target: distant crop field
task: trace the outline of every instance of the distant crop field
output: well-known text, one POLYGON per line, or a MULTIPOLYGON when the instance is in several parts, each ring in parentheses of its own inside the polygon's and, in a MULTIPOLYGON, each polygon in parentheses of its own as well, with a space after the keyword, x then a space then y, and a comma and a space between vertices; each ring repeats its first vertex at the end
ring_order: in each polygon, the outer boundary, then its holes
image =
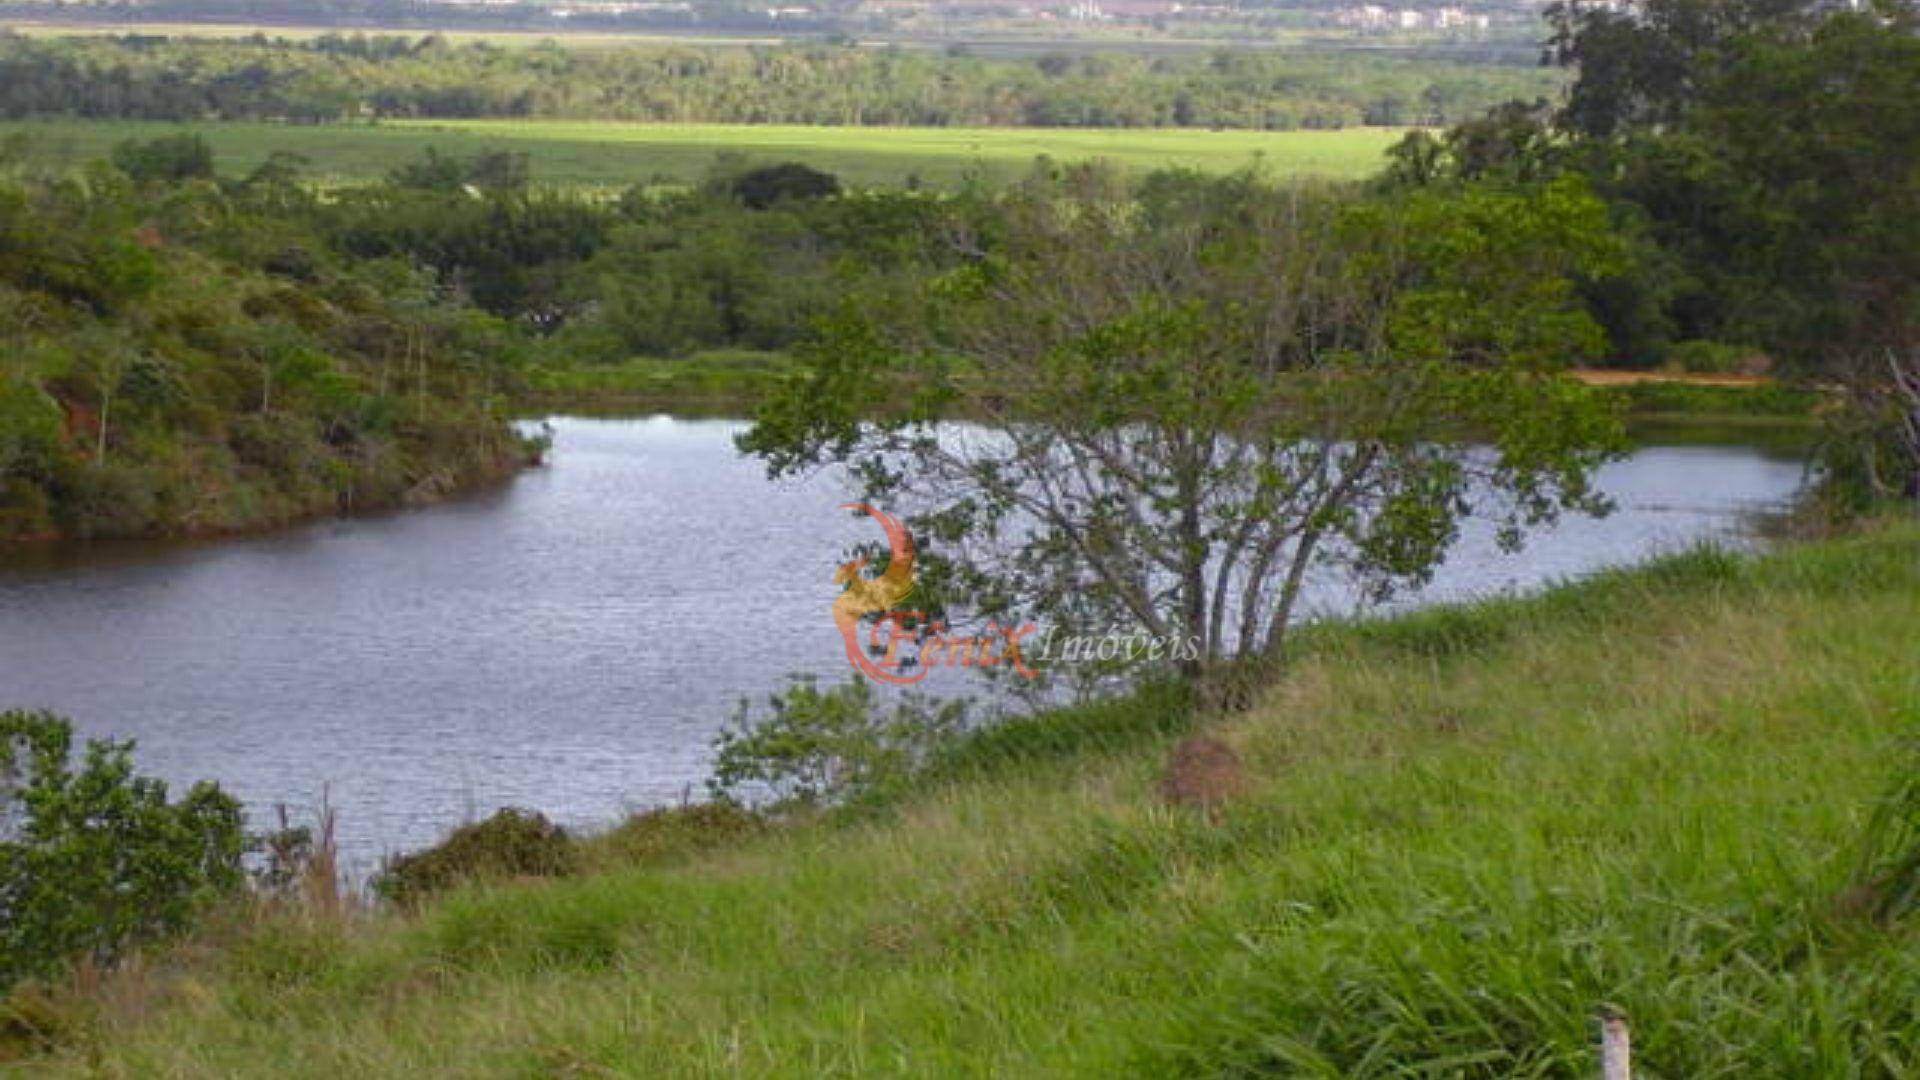
POLYGON ((1274 176, 1360 177, 1378 170, 1384 149, 1403 134, 1400 129, 1364 128, 1318 132, 1215 131, 1188 129, 883 128, 500 120, 473 120, 306 126, 248 122, 30 121, 0 123, 0 140, 23 136, 12 155, 62 167, 105 156, 122 140, 151 138, 181 131, 199 132, 212 146, 222 173, 242 174, 281 150, 305 156, 307 174, 323 183, 348 184, 372 181, 431 147, 459 155, 490 149, 527 152, 535 182, 555 186, 619 189, 638 184, 686 183, 706 175, 721 154, 738 154, 755 161, 799 161, 834 173, 854 185, 955 187, 973 176, 999 182, 1018 176, 1043 154, 1061 163, 1105 159, 1134 171, 1177 166, 1221 173, 1256 165, 1274 176))

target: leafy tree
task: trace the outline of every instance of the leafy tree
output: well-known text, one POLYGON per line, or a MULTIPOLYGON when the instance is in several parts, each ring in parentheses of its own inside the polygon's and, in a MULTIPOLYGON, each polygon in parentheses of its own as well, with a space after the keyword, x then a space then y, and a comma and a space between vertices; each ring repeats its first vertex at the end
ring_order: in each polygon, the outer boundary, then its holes
POLYGON ((1554 167, 1549 112, 1543 105, 1511 101, 1490 111, 1486 116, 1461 123, 1448 131, 1444 139, 1454 175, 1462 179, 1498 178, 1521 182, 1543 179, 1559 170, 1554 167))
POLYGON ((798 163, 789 162, 753 169, 735 178, 729 186, 734 196, 751 208, 766 209, 782 202, 797 202, 829 197, 841 193, 840 181, 832 174, 798 163))
POLYGON ((1731 48, 1721 76, 1704 89, 1691 126, 1720 151, 1766 209, 1772 226, 1767 262, 1775 295, 1791 298, 1775 338, 1786 351, 1846 387, 1849 408, 1831 415, 1833 438, 1828 442, 1829 494, 1859 499, 1920 498, 1920 247, 1920 44, 1920 18, 1911 7, 1889 7, 1872 14, 1839 13, 1821 21, 1807 34, 1755 33, 1731 48))
POLYGON ((389 182, 398 187, 445 193, 471 189, 475 192, 508 193, 524 191, 530 179, 530 163, 527 153, 498 150, 484 150, 468 157, 445 154, 430 145, 421 159, 398 166, 389 174, 389 182))
POLYGON ((1403 186, 1424 186, 1440 180, 1449 170, 1446 146, 1440 139, 1422 128, 1409 132, 1386 151, 1388 162, 1384 175, 1390 183, 1403 186))
POLYGON ((1548 44, 1548 59, 1578 71, 1559 119, 1567 129, 1586 137, 1609 138, 1637 129, 1673 126, 1685 118, 1701 79, 1712 77, 1719 52, 1736 37, 1760 28, 1804 25, 1820 7, 1806 0, 1637 0, 1623 5, 1582 0, 1558 0, 1545 10, 1553 31, 1548 44))
POLYGON ((1704 86, 1690 118, 1690 129, 1719 153, 1768 211, 1774 258, 1767 264, 1784 290, 1815 300, 1802 324, 1788 328, 1786 343, 1804 353, 1836 349, 1882 353, 1920 347, 1920 107, 1920 17, 1903 7, 1881 15, 1836 14, 1805 33, 1760 32, 1729 44, 1720 71, 1704 86))
POLYGON ((921 545, 922 583, 949 608, 987 619, 1038 618, 1066 633, 1138 632, 1188 644, 1184 674, 1213 684, 1279 665, 1309 577, 1345 571, 1377 597, 1427 579, 1470 514, 1493 518, 1509 542, 1564 510, 1602 510, 1588 476, 1615 444, 1613 422, 1584 392, 1554 375, 1568 359, 1596 351, 1600 334, 1577 302, 1572 275, 1606 270, 1617 257, 1602 204, 1571 180, 1525 194, 1424 192, 1360 201, 1233 181, 1160 183, 1140 199, 1074 183, 1009 199, 995 234, 961 237, 978 258, 929 284, 913 302, 888 301, 840 317, 810 356, 810 376, 770 404, 741 443, 779 475, 831 462, 850 466, 866 500, 908 518, 921 545), (932 426, 950 416, 978 425, 959 435, 932 426), (909 408, 887 407, 902 385, 919 388, 909 408))
POLYGON ((479 187, 471 183, 492 167, 430 153, 426 159, 403 168, 394 185, 343 196, 329 211, 328 231, 335 245, 359 260, 401 256, 434 268, 443 284, 495 315, 522 319, 543 334, 559 328, 573 312, 562 279, 573 266, 591 256, 604 242, 614 221, 608 211, 587 201, 511 187, 479 187))
POLYGON ((0 712, 0 989, 24 978, 46 974, 76 957, 110 963, 131 947, 180 931, 203 903, 239 887, 245 841, 238 802, 211 784, 196 784, 181 801, 169 802, 165 783, 134 773, 128 743, 90 741, 76 766, 72 760, 70 723, 47 713, 0 712))
POLYGON ((1920 17, 1910 3, 1890 0, 1869 11, 1849 11, 1785 0, 1649 0, 1617 12, 1573 5, 1557 7, 1559 55, 1580 68, 1560 124, 1577 142, 1567 158, 1631 210, 1663 256, 1632 290, 1595 290, 1596 309, 1611 305, 1616 340, 1663 322, 1679 336, 1758 344, 1799 369, 1847 387, 1851 408, 1837 412, 1827 462, 1832 487, 1863 493, 1920 493, 1920 464, 1902 449, 1904 381, 1920 343, 1920 109, 1920 17))
POLYGON ((112 154, 112 163, 136 182, 145 183, 163 182, 172 183, 192 179, 211 179, 214 175, 214 157, 210 145, 197 134, 184 133, 144 141, 130 140, 117 145, 112 154))

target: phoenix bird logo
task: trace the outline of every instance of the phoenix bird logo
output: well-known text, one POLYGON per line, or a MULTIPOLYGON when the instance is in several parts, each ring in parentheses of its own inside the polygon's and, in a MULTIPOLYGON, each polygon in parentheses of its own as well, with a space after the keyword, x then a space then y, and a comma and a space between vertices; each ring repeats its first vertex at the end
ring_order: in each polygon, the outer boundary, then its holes
POLYGON ((900 605, 916 591, 914 542, 908 528, 895 516, 867 505, 849 503, 840 508, 858 511, 880 523, 888 542, 887 565, 875 576, 864 575, 870 561, 862 556, 839 565, 832 580, 842 588, 831 608, 851 665, 870 678, 892 684, 918 684, 935 666, 989 668, 1005 663, 1028 679, 1038 674, 1024 663, 1019 641, 1036 630, 1031 622, 1015 628, 989 621, 984 634, 958 634, 939 619, 928 620, 926 612, 905 610, 900 605), (871 626, 863 648, 861 624, 871 619, 871 626))
POLYGON ((921 666, 912 676, 897 675, 874 663, 861 646, 859 628, 863 618, 893 611, 914 591, 914 544, 909 530, 898 518, 868 505, 848 503, 840 508, 861 511, 881 524, 888 541, 888 560, 885 568, 878 576, 869 577, 861 574, 870 561, 865 556, 843 563, 836 571, 832 580, 843 588, 832 606, 834 620, 842 635, 848 659, 857 668, 872 678, 895 683, 913 683, 925 677, 927 669, 921 666))

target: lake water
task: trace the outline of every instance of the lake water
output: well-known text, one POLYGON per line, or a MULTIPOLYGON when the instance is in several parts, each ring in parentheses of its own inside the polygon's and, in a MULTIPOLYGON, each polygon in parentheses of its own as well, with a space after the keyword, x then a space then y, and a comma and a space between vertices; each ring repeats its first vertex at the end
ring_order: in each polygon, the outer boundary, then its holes
MULTIPOLYGON (((485 497, 388 517, 325 523, 271 536, 198 544, 99 546, 16 552, 0 564, 0 707, 50 708, 71 716, 85 735, 137 739, 139 767, 178 783, 213 777, 246 800, 260 822, 274 802, 310 809, 325 795, 339 812, 342 847, 362 871, 384 852, 422 845, 462 821, 506 805, 535 807, 568 824, 592 824, 701 791, 710 740, 743 695, 777 688, 791 672, 841 679, 850 671, 828 609, 837 591, 830 577, 850 546, 877 537, 873 523, 836 508, 844 493, 828 478, 776 484, 731 448, 739 422, 658 418, 635 420, 556 419, 552 463, 485 497)), ((1501 556, 1483 532, 1465 538, 1424 598, 1457 598, 1531 586, 1683 547, 1703 537, 1739 537, 1753 513, 1780 505, 1803 479, 1798 459, 1749 446, 1649 445, 1604 471, 1601 485, 1619 504, 1609 519, 1570 519, 1516 556, 1501 556)), ((1323 591, 1314 601, 1321 612, 1351 608, 1341 594, 1323 591)))

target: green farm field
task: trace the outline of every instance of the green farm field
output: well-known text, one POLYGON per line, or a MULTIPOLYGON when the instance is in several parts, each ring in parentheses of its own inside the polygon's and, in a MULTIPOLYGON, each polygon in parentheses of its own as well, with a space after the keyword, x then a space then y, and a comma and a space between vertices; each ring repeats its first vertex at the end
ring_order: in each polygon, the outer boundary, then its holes
POLYGON ((1361 177, 1379 169, 1383 152, 1405 129, 1383 128, 1279 132, 1158 129, 902 128, 499 120, 466 120, 311 126, 245 122, 31 121, 0 123, 0 140, 24 135, 26 157, 65 167, 106 156, 118 142, 193 130, 212 144, 222 173, 243 174, 282 150, 305 156, 309 176, 329 184, 373 181, 431 147, 456 155, 499 149, 527 152, 536 184, 617 189, 640 183, 685 183, 703 177, 721 154, 738 154, 755 161, 797 161, 830 171, 856 186, 894 186, 915 182, 948 189, 976 175, 993 182, 1018 176, 1041 154, 1062 162, 1105 159, 1135 172, 1175 166, 1223 173, 1255 165, 1276 176, 1361 177))

